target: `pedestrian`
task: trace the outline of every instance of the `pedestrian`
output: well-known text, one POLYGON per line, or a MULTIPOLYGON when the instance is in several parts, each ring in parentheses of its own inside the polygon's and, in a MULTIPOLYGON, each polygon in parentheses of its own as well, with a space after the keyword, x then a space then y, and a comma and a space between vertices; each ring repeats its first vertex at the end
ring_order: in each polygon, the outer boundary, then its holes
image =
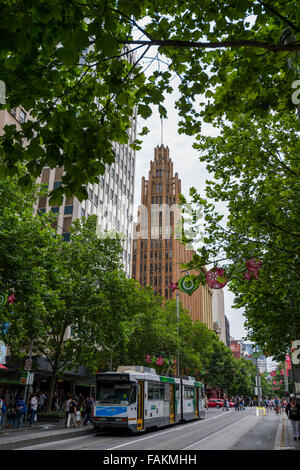
MULTIPOLYGON (((204 402, 206 410, 208 410, 208 400, 207 395, 204 395, 204 402)), ((90 398, 92 398, 91 396, 90 398)))
POLYGON ((58 397, 58 393, 59 392, 55 391, 52 398, 52 407, 51 405, 52 410, 57 411, 59 411, 58 397))
POLYGON ((69 411, 69 406, 71 401, 71 397, 69 396, 67 396, 67 398, 64 404, 65 420, 65 427, 67 427, 69 411))
POLYGON ((77 428, 76 415, 77 408, 77 404, 74 398, 73 396, 69 404, 69 408, 67 424, 67 428, 69 428, 72 420, 73 424, 74 422, 74 427, 77 428))
POLYGON ((90 421, 92 425, 93 423, 92 416, 92 412, 94 404, 92 397, 88 397, 86 400, 85 411, 84 425, 87 426, 89 420, 90 421))
POLYGON ((10 403, 8 407, 7 414, 6 424, 6 428, 7 428, 14 423, 15 417, 15 412, 14 407, 12 403, 10 403))
POLYGON ((240 408, 241 410, 245 410, 244 401, 243 397, 241 397, 240 402, 240 408))
POLYGON ((26 404, 21 395, 17 402, 15 410, 15 418, 13 426, 15 429, 16 427, 19 428, 23 423, 23 416, 25 416, 27 412, 27 409, 26 404))
POLYGON ((229 410, 228 405, 229 407, 228 400, 225 396, 224 398, 223 403, 223 410, 225 409, 227 411, 229 410))
POLYGON ((291 395, 290 403, 287 406, 285 411, 291 424, 293 433, 294 441, 299 440, 300 442, 300 405, 296 403, 295 396, 291 395))
POLYGON ((38 407, 38 411, 41 412, 45 409, 44 408, 46 397, 44 393, 40 391, 38 399, 39 400, 38 407))
POLYGON ((33 395, 30 401, 31 409, 30 423, 29 426, 31 427, 33 423, 33 422, 37 420, 37 415, 38 403, 38 399, 36 395, 37 394, 33 394, 33 395))
POLYGON ((274 408, 276 412, 277 416, 279 413, 280 412, 281 412, 280 406, 280 402, 277 396, 274 401, 274 408))

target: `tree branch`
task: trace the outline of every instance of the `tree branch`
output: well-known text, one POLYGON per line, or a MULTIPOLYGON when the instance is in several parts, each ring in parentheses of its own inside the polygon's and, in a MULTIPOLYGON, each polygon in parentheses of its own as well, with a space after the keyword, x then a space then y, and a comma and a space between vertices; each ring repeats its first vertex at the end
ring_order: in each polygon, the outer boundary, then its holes
POLYGON ((275 8, 270 5, 266 3, 261 0, 256 0, 267 10, 269 10, 286 23, 293 29, 296 31, 300 32, 300 28, 296 26, 290 21, 278 12, 275 8))
POLYGON ((120 39, 116 41, 120 44, 139 44, 151 47, 152 46, 169 47, 175 47, 207 49, 213 49, 233 47, 250 47, 266 49, 274 52, 287 51, 296 51, 300 50, 300 45, 298 42, 287 44, 272 44, 258 41, 250 40, 244 40, 236 41, 232 40, 215 42, 196 42, 192 41, 172 40, 151 40, 147 41, 139 40, 124 40, 120 39))

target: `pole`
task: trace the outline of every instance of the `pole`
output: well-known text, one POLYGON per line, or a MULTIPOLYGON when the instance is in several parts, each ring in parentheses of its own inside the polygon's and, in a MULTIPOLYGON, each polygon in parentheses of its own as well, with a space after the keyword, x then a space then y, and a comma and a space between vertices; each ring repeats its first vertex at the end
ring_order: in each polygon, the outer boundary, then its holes
MULTIPOLYGON (((28 408, 29 403, 28 402, 29 394, 27 398, 28 391, 28 387, 29 387, 28 383, 29 381, 29 377, 30 371, 27 371, 27 377, 25 389, 24 396, 24 401, 26 404, 27 411, 26 412, 25 421, 27 420, 28 408)), ((30 360, 32 359, 33 343, 33 339, 30 344, 29 358, 30 360)))
MULTIPOLYGON (((177 316, 177 326, 178 340, 179 338, 179 305, 180 295, 177 291, 176 294, 176 298, 177 316)), ((177 363, 177 367, 178 377, 180 377, 180 358, 179 347, 178 345, 177 363)))
POLYGON ((257 384, 258 400, 258 406, 261 406, 261 386, 259 370, 258 365, 257 348, 256 343, 255 346, 255 353, 256 371, 256 380, 257 384))

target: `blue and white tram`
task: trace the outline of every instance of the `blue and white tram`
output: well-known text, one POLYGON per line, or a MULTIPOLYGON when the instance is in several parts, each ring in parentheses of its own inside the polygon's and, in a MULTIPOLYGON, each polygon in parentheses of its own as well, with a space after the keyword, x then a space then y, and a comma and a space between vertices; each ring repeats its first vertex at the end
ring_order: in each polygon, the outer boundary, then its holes
POLYGON ((96 378, 96 397, 93 416, 93 422, 95 430, 114 428, 122 428, 137 432, 143 431, 149 428, 158 427, 201 418, 205 416, 205 406, 203 397, 204 391, 203 384, 195 381, 193 377, 182 378, 161 376, 156 374, 154 369, 141 366, 120 366, 116 372, 97 373, 96 378))

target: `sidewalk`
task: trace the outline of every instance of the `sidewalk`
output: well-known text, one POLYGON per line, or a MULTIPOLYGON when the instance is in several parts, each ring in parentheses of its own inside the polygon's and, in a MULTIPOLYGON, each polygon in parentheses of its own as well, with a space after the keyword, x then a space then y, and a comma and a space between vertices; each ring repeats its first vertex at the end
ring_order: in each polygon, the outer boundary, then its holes
POLYGON ((274 450, 300 450, 300 441, 294 441, 293 437, 292 428, 287 416, 285 412, 281 416, 280 424, 279 424, 276 438, 275 443, 274 450))
POLYGON ((86 426, 82 425, 77 428, 71 427, 65 429, 64 420, 60 420, 59 422, 35 422, 33 426, 31 427, 24 425, 18 429, 11 428, 5 428, 0 430, 0 450, 8 450, 53 441, 71 438, 87 434, 91 434, 95 432, 93 427, 90 423, 86 426))

